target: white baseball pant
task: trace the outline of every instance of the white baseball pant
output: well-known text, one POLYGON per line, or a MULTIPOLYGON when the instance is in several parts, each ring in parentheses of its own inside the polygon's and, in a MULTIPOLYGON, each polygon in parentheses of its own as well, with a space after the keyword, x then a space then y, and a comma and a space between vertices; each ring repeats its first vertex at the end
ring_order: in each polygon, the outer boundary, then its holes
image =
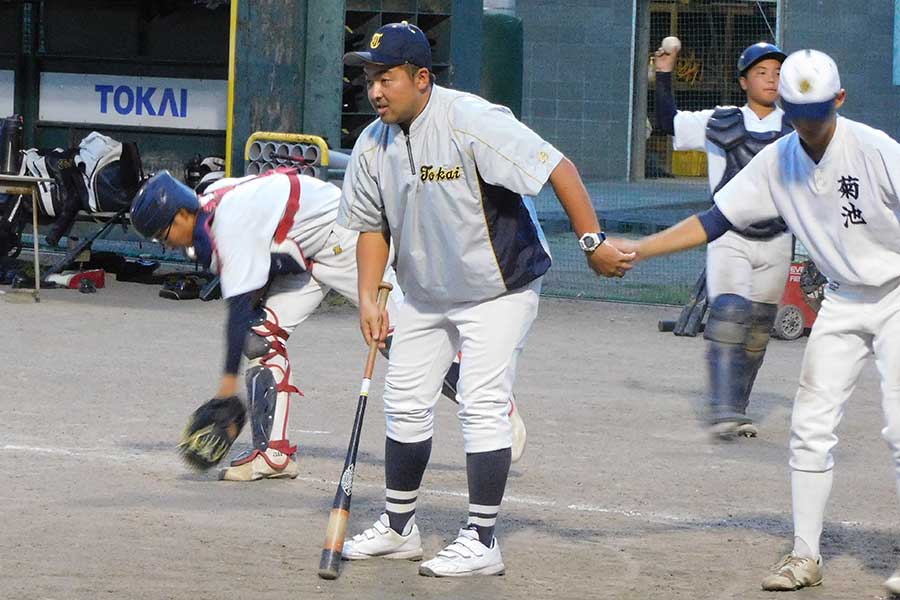
MULTIPOLYGON (((272 283, 264 307, 269 331, 284 331, 283 339, 278 339, 282 345, 297 326, 308 318, 322 302, 329 290, 333 289, 358 306, 356 247, 359 234, 335 224, 324 249, 309 258, 312 262, 310 270, 299 274, 277 276, 272 283)), ((287 423, 289 407, 288 393, 278 393, 270 439, 275 441, 287 438, 287 423)), ((265 363, 275 377, 276 385, 281 385, 287 377, 287 384, 293 385, 289 361, 286 350, 282 354, 278 354, 267 359, 265 363)), ((395 286, 389 298, 388 309, 391 321, 403 299, 403 293, 397 284, 394 270, 390 266, 386 269, 384 279, 395 286)))
POLYGON ((735 294, 754 302, 770 304, 778 304, 782 298, 789 271, 792 252, 792 236, 788 233, 781 234, 769 240, 758 240, 750 239, 733 232, 728 232, 707 246, 707 295, 711 301, 721 294, 735 294))
POLYGON ((388 369, 385 378, 384 399, 387 437, 402 443, 420 442, 433 437, 433 409, 441 393, 443 378, 459 350, 466 359, 461 362, 458 388, 459 412, 466 453, 487 452, 511 447, 511 430, 508 415, 517 361, 538 310, 541 282, 539 278, 531 284, 486 301, 450 304, 421 302, 407 296, 397 313, 388 369))
POLYGON ((866 357, 872 352, 881 378, 882 404, 886 424, 881 434, 891 449, 897 476, 900 483, 900 285, 894 282, 878 288, 842 286, 837 290, 826 289, 825 298, 813 327, 804 357, 792 415, 790 465, 794 470, 820 472, 832 469, 834 462, 831 452, 838 440, 835 431, 843 415, 845 403, 853 392, 866 357))

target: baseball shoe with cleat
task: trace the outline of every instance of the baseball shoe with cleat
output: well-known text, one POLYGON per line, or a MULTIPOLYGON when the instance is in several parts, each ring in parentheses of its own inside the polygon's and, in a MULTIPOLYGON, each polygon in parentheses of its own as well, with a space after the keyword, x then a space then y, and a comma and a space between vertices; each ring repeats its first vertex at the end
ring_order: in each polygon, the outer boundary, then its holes
POLYGON ((710 431, 714 439, 729 441, 741 437, 752 438, 758 436, 758 430, 753 423, 746 420, 723 420, 710 425, 710 431))
POLYGON ((759 432, 755 425, 752 423, 743 423, 738 426, 737 431, 737 435, 742 437, 751 438, 757 437, 759 432))
POLYGON ((388 515, 384 512, 373 525, 361 533, 344 541, 341 557, 345 560, 363 560, 377 557, 391 559, 421 560, 423 553, 419 531, 414 517, 407 522, 402 535, 390 528, 388 515))
POLYGON ((807 587, 819 586, 822 582, 821 559, 817 560, 810 558, 797 556, 791 553, 782 558, 783 559, 772 568, 772 573, 762 581, 762 589, 768 591, 792 591, 807 587))
MULTIPOLYGON (((294 458, 294 453, 286 454, 270 446, 265 452, 255 449, 244 453, 233 460, 228 468, 220 471, 220 479, 228 481, 254 481, 262 479, 295 479, 299 474, 299 468, 294 458)), ((291 448, 296 452, 296 447, 291 448)))
POLYGON ((458 538, 442 550, 433 558, 421 564, 419 568, 419 574, 424 576, 439 577, 459 577, 479 575, 504 575, 505 569, 497 539, 493 538, 491 546, 487 547, 479 541, 478 533, 473 529, 460 529, 458 538))
POLYGON ((883 584, 886 590, 891 594, 898 596, 900 596, 900 569, 896 570, 883 584))

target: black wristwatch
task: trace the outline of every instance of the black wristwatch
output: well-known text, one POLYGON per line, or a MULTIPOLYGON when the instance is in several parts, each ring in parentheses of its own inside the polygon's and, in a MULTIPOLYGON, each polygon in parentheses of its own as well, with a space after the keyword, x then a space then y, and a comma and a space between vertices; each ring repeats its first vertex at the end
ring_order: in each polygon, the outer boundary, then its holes
POLYGON ((606 234, 602 232, 591 233, 587 233, 580 237, 578 241, 580 248, 587 253, 591 253, 597 249, 606 239, 606 234))

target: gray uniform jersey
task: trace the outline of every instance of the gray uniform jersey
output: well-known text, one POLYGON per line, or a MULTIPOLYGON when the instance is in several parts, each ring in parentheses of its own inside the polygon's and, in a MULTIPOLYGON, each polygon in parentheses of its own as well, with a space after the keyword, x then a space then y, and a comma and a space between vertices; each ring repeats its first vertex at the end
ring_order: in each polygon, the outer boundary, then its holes
POLYGON ((426 301, 463 302, 486 300, 521 287, 543 275, 550 266, 550 255, 542 244, 539 224, 526 207, 522 195, 537 195, 562 157, 561 153, 520 122, 507 109, 470 94, 433 86, 431 97, 423 112, 414 120, 407 135, 398 125, 388 125, 378 120, 367 127, 356 143, 346 173, 337 223, 360 232, 389 231, 396 250, 398 280, 406 295, 426 301))

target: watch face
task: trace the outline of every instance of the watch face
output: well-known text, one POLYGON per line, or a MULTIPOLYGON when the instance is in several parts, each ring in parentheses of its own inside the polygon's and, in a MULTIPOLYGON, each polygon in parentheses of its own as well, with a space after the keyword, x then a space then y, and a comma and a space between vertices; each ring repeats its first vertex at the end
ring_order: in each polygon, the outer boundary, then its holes
POLYGON ((582 246, 585 250, 592 250, 598 246, 598 241, 595 235, 587 234, 580 239, 582 246))

